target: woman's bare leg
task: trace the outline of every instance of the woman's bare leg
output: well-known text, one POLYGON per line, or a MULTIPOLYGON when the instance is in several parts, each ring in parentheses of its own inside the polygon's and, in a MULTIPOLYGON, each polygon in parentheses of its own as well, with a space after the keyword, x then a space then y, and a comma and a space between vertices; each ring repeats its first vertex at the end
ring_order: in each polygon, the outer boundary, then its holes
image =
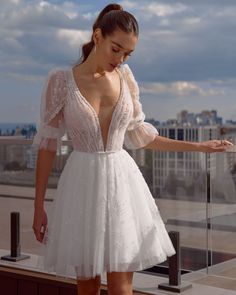
POLYGON ((100 295, 100 294, 101 277, 97 276, 93 279, 84 280, 78 279, 77 280, 77 287, 78 295, 100 295))
POLYGON ((107 273, 107 281, 108 295, 132 295, 133 293, 132 289, 133 272, 109 272, 111 273, 107 273))

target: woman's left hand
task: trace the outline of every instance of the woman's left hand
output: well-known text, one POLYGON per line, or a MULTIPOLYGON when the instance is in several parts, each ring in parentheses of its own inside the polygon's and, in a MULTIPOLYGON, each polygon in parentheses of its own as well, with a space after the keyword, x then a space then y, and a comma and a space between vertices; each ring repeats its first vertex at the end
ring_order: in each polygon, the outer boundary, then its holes
POLYGON ((221 152, 225 151, 234 145, 229 141, 225 140, 209 140, 211 141, 206 141, 198 143, 199 151, 202 152, 210 153, 217 152, 221 152))

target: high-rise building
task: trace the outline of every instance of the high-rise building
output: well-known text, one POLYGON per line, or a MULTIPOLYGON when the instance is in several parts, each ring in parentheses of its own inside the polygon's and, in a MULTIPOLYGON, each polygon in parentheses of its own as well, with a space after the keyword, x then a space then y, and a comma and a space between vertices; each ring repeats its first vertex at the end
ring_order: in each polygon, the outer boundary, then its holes
POLYGON ((220 117, 218 117, 217 112, 216 110, 210 110, 212 111, 206 110, 204 110, 200 113, 190 113, 186 110, 182 110, 181 112, 177 114, 177 123, 178 125, 187 126, 196 126, 194 125, 201 126, 199 125, 203 126, 222 125, 222 118, 220 117))
MULTIPOLYGON (((204 181, 206 165, 205 153, 191 152, 165 152, 157 150, 153 152, 153 192, 156 197, 168 192, 176 196, 178 187, 182 187, 185 190, 193 191, 194 187, 193 181, 197 179, 200 182, 204 181)), ((219 126, 197 126, 193 127, 179 126, 157 126, 160 135, 177 140, 192 141, 199 142, 219 138, 219 126)), ((211 158, 211 169, 214 171, 216 167, 216 162, 213 155, 211 158)))

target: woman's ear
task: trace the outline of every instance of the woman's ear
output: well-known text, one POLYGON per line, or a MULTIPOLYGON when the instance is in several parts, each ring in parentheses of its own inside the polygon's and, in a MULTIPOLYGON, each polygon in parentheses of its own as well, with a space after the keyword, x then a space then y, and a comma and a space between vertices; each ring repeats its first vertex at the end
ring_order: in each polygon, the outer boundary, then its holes
POLYGON ((95 45, 98 45, 101 41, 102 37, 102 33, 100 28, 96 28, 93 34, 93 40, 95 45))

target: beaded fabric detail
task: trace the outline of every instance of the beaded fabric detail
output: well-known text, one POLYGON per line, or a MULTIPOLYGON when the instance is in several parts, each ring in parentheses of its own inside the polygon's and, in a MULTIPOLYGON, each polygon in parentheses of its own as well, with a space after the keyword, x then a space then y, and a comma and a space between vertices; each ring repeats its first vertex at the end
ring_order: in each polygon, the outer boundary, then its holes
POLYGON ((111 151, 117 151, 122 149, 124 143, 127 148, 136 149, 143 147, 152 141, 158 133, 155 127, 149 123, 144 121, 145 117, 139 97, 139 87, 127 63, 118 69, 121 81, 121 87, 120 96, 116 106, 115 106, 109 128, 106 146, 103 143, 101 127, 97 115, 91 106, 81 94, 74 80, 72 69, 53 69, 49 74, 46 81, 42 95, 40 125, 34 140, 33 145, 44 149, 55 150, 61 146, 61 137, 66 134, 72 141, 73 149, 86 152, 111 151))

